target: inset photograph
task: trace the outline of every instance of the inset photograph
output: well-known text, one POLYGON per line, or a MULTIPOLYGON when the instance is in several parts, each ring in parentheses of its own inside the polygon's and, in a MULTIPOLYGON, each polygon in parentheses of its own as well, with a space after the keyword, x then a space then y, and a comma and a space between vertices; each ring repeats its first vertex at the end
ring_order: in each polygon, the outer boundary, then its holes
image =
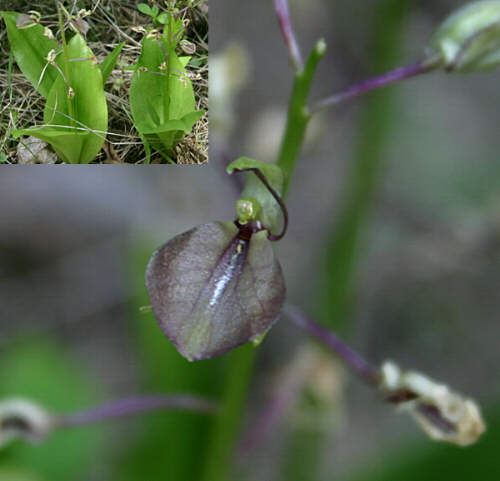
POLYGON ((141 3, 115 0, 67 1, 41 0, 35 3, 23 0, 0 0, 0 164, 206 164, 208 160, 208 0, 154 0, 141 3))

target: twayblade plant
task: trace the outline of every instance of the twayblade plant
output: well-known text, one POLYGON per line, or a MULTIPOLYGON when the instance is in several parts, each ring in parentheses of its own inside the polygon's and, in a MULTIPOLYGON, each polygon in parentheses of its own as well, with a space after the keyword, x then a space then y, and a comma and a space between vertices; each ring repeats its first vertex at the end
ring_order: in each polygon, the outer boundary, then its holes
POLYGON ((142 43, 142 50, 133 74, 130 91, 130 104, 135 125, 145 144, 148 153, 150 143, 165 159, 170 160, 173 149, 201 118, 206 111, 197 110, 192 84, 185 67, 190 60, 190 56, 179 57, 176 52, 177 47, 183 40, 187 20, 183 20, 183 14, 174 8, 174 1, 169 1, 166 10, 160 14, 157 5, 150 7, 146 4, 139 4, 139 10, 153 18, 156 28, 142 29, 144 36, 142 43))
MULTIPOLYGON (((182 355, 192 361, 214 357, 250 341, 257 345, 283 312, 292 322, 333 351, 362 379, 381 393, 384 400, 407 410, 431 438, 463 445, 473 444, 485 429, 479 408, 473 401, 420 373, 402 370, 394 362, 384 362, 380 367, 374 366, 342 341, 336 334, 315 322, 298 309, 285 303, 285 288, 281 269, 271 247, 271 242, 281 240, 286 232, 288 217, 285 201, 308 123, 314 111, 397 81, 440 68, 455 71, 498 67, 498 34, 490 37, 497 25, 500 2, 478 2, 456 13, 438 30, 422 60, 360 83, 311 106, 308 99, 317 64, 326 51, 326 44, 319 40, 304 63, 292 29, 286 0, 275 0, 275 6, 295 74, 286 127, 278 160, 275 164, 266 164, 244 157, 228 165, 227 173, 245 172, 246 177, 244 189, 236 204, 236 220, 232 222, 214 222, 196 227, 171 239, 153 254, 147 267, 146 284, 154 312, 160 326, 182 355), (486 16, 472 15, 486 7, 491 8, 486 16), (283 217, 283 226, 278 234, 279 217, 283 217)), ((224 481, 230 479, 232 455, 239 429, 256 350, 251 346, 232 352, 226 387, 215 422, 201 481, 224 481)), ((153 39, 162 52, 165 39, 161 36, 153 39)), ((10 427, 20 428, 15 419, 10 427)))
POLYGON ((49 26, 43 25, 39 14, 33 11, 28 14, 13 12, 2 12, 13 54, 20 69, 33 86, 46 100, 43 125, 20 129, 11 131, 15 139, 23 135, 31 135, 50 143, 61 159, 69 163, 89 163, 95 158, 102 146, 106 136, 108 117, 107 107, 103 85, 113 69, 123 45, 119 44, 100 66, 95 56, 83 38, 89 28, 84 19, 91 11, 80 10, 76 16, 72 16, 59 4, 59 26, 61 41, 57 40, 49 26), (63 20, 63 12, 73 33, 72 38, 68 39, 63 20))

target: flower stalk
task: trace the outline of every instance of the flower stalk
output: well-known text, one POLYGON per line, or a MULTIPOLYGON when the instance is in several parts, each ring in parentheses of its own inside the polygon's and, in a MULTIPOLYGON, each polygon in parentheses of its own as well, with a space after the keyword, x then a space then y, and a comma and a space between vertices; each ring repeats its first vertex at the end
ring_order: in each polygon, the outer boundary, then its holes
POLYGON ((287 0, 274 0, 274 7, 283 37, 289 53, 290 60, 295 71, 299 72, 303 70, 303 60, 301 52, 293 30, 287 0))
POLYGON ((336 353, 340 358, 353 372, 370 385, 374 386, 378 386, 380 382, 380 374, 378 368, 371 364, 345 343, 333 332, 316 323, 295 306, 285 304, 283 312, 295 325, 304 330, 313 337, 319 340, 323 344, 336 353))
POLYGON ((155 395, 150 396, 137 396, 114 401, 95 408, 70 414, 58 416, 56 422, 57 427, 75 427, 80 425, 97 423, 117 418, 127 417, 146 412, 157 410, 181 410, 190 411, 207 414, 215 414, 217 411, 217 404, 207 399, 184 395, 169 395, 167 396, 155 395))
POLYGON ((441 57, 438 55, 432 57, 417 61, 409 65, 398 68, 385 73, 365 80, 359 83, 355 84, 340 92, 326 98, 314 104, 311 108, 311 112, 315 113, 326 108, 339 104, 373 90, 391 85, 398 82, 429 72, 438 68, 441 64, 441 57))
POLYGON ((448 442, 461 446, 474 444, 485 430, 485 425, 479 407, 475 401, 451 390, 447 385, 437 382, 426 375, 415 371, 403 371, 393 361, 385 361, 379 368, 371 364, 332 332, 318 324, 294 306, 285 305, 284 312, 291 321, 335 353, 355 374, 382 394, 385 401, 395 405, 401 410, 409 413, 421 428, 431 439, 448 442))
POLYGON ((105 422, 112 419, 121 418, 157 410, 182 410, 196 412, 202 414, 216 414, 218 409, 217 404, 210 400, 183 394, 176 395, 162 395, 136 396, 115 401, 86 410, 68 414, 58 414, 50 412, 35 402, 28 399, 7 399, 0 401, 0 447, 15 439, 22 439, 32 443, 44 441, 55 429, 78 427, 84 425, 105 422))

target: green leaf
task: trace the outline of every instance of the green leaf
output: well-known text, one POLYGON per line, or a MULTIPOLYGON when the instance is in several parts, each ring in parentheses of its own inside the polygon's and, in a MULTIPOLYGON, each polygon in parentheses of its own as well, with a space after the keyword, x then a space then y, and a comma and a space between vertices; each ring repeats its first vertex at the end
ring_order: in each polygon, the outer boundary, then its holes
MULTIPOLYGON (((93 53, 86 44, 82 36, 77 33, 68 44, 69 70, 69 84, 74 92, 74 98, 70 99, 68 96, 66 82, 62 76, 58 76, 48 96, 44 114, 45 124, 78 127, 101 132, 95 133, 89 131, 87 135, 78 137, 81 143, 79 148, 70 149, 79 152, 78 156, 66 160, 73 163, 87 163, 93 160, 103 145, 107 124, 107 106, 103 86, 102 75, 98 66, 90 60, 79 60, 93 57, 93 53)), ((66 72, 64 55, 60 55, 56 61, 62 71, 66 72)))
POLYGON ((149 5, 143 3, 139 3, 137 7, 140 12, 148 16, 153 16, 153 12, 149 6, 149 5))
POLYGON ((170 118, 181 118, 187 113, 195 110, 196 106, 192 84, 186 73, 185 67, 175 52, 171 52, 171 69, 172 73, 169 84, 170 102, 170 109, 169 114, 170 118))
POLYGON ((202 118, 205 112, 204 110, 194 110, 196 111, 190 112, 180 119, 176 119, 170 120, 161 125, 157 126, 143 125, 137 125, 138 130, 145 134, 157 134, 169 131, 177 130, 182 131, 186 133, 190 131, 194 124, 202 118))
POLYGON ((157 5, 154 5, 152 11, 152 15, 153 17, 157 17, 159 13, 159 9, 157 5))
POLYGON ((86 137, 93 135, 83 131, 75 131, 71 129, 64 129, 46 126, 34 127, 27 129, 20 129, 12 131, 13 138, 17 138, 22 135, 30 135, 38 138, 50 144, 61 159, 67 163, 78 162, 72 159, 77 159, 81 158, 82 150, 86 137))
POLYGON ((167 21, 168 17, 168 14, 164 12, 157 16, 156 21, 157 19, 157 22, 163 25, 165 25, 167 21))
POLYGON ((120 42, 113 50, 104 60, 100 66, 101 71, 103 80, 103 84, 105 84, 115 65, 118 59, 119 55, 125 44, 125 42, 120 42))
POLYGON ((175 120, 170 120, 160 126, 154 127, 153 128, 145 126, 143 131, 139 130, 143 139, 149 142, 163 155, 168 157, 171 153, 172 148, 188 133, 196 122, 201 119, 205 112, 201 110, 199 111, 194 111, 187 114, 181 119, 175 120))
POLYGON ((136 72, 133 74, 130 91, 130 103, 133 117, 136 125, 140 125, 145 124, 153 126, 160 125, 170 119, 165 107, 165 97, 168 93, 168 82, 165 74, 159 70, 160 67, 165 60, 165 56, 161 48, 154 39, 149 39, 145 37, 143 41, 141 54, 138 61, 136 72))
MULTIPOLYGON (((171 21, 170 25, 171 31, 171 50, 175 50, 180 40, 182 39, 185 28, 181 17, 180 15, 177 19, 173 16, 171 16, 171 21)), ((166 23, 164 29, 164 33, 168 35, 168 13, 166 23)), ((168 37, 165 41, 165 47, 169 50, 167 45, 168 43, 168 37)))
POLYGON ((18 29, 16 23, 19 12, 1 12, 7 27, 7 33, 13 54, 19 67, 28 80, 40 94, 46 98, 53 84, 56 80, 59 74, 55 68, 47 62, 46 58, 51 49, 58 49, 58 44, 44 35, 44 29, 40 24, 26 29, 18 29))
POLYGON ((178 59, 184 68, 187 66, 191 58, 190 56, 181 56, 183 57, 178 57, 178 59))
MULTIPOLYGON (((192 58, 192 60, 190 62, 190 66, 195 67, 200 67, 202 64, 202 60, 199 58, 192 58)), ((181 59, 182 61, 182 56, 181 59)))
POLYGON ((195 102, 193 88, 185 70, 185 64, 190 58, 180 59, 172 49, 169 55, 169 66, 172 73, 169 78, 162 66, 166 63, 165 51, 170 45, 163 39, 162 44, 154 39, 144 37, 141 55, 138 62, 137 69, 133 76, 130 92, 130 103, 135 124, 138 131, 142 134, 157 134, 157 144, 161 142, 166 152, 170 153, 172 149, 202 116, 204 112, 195 110, 195 102))
MULTIPOLYGON (((253 198, 257 200, 262 208, 260 214, 259 218, 265 226, 272 230, 276 230, 279 224, 281 217, 281 210, 276 201, 258 178, 252 172, 248 172, 245 187, 240 197, 249 198, 253 198)), ((236 169, 257 168, 263 173, 269 183, 277 193, 281 195, 283 190, 284 180, 283 172, 281 168, 275 164, 271 164, 259 161, 246 157, 240 157, 229 164, 226 170, 228 174, 232 174, 236 169)))

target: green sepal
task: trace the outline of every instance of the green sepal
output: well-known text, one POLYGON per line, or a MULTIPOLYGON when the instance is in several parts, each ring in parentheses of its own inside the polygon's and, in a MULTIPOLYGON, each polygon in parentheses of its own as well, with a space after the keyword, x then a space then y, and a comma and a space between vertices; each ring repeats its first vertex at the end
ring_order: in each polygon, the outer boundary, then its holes
MULTIPOLYGON (((243 198, 255 198, 260 205, 261 209, 258 218, 266 228, 274 231, 278 228, 281 217, 281 208, 273 197, 262 183, 251 171, 246 174, 245 186, 241 196, 243 198)), ((261 171, 273 189, 281 196, 283 191, 284 177, 282 169, 275 164, 271 164, 259 161, 246 157, 240 157, 229 164, 226 170, 228 174, 232 174, 235 170, 239 170, 251 168, 256 168, 261 171)))

